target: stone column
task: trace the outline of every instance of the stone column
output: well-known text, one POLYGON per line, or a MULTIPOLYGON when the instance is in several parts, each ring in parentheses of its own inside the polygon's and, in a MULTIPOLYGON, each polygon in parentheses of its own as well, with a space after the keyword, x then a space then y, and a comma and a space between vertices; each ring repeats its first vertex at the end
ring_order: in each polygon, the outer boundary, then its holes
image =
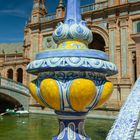
POLYGON ((29 57, 30 57, 31 60, 35 60, 36 53, 38 53, 39 49, 39 33, 37 32, 38 33, 34 33, 32 36, 32 40, 31 38, 32 41, 31 46, 31 50, 32 52, 29 57))
POLYGON ((120 27, 121 41, 121 60, 122 64, 121 65, 122 69, 121 74, 122 78, 128 78, 128 71, 129 67, 128 62, 129 62, 128 53, 128 31, 127 33, 128 27, 128 18, 126 17, 127 18, 120 19, 120 27))
POLYGON ((116 22, 114 18, 113 20, 109 20, 109 46, 110 50, 109 48, 110 52, 109 54, 111 55, 109 57, 112 62, 114 63, 115 61, 115 36, 116 22))
MULTIPOLYGON (((117 61, 115 54, 116 54, 115 45, 116 47, 115 41, 116 43, 115 39, 116 41, 116 19, 112 17, 110 17, 108 21, 108 28, 109 34, 109 38, 108 42, 109 41, 108 45, 109 45, 108 47, 106 46, 105 52, 108 53, 109 57, 109 60, 113 62, 114 63, 116 63, 116 59, 117 61)), ((117 108, 117 101, 118 103, 117 98, 117 96, 116 89, 114 89, 113 94, 110 99, 107 103, 107 107, 112 108, 117 108)), ((113 83, 114 85, 117 81, 116 76, 113 76, 108 79, 111 80, 113 83)))
POLYGON ((128 96, 130 92, 131 86, 131 82, 130 77, 131 75, 129 70, 132 69, 131 63, 131 59, 130 54, 128 49, 129 33, 128 28, 129 30, 128 21, 128 17, 126 16, 122 17, 119 18, 120 35, 120 46, 121 46, 120 50, 121 54, 120 58, 121 66, 120 64, 121 69, 120 69, 121 74, 120 77, 121 75, 120 79, 121 77, 120 81, 121 99, 122 104, 125 101, 128 96))

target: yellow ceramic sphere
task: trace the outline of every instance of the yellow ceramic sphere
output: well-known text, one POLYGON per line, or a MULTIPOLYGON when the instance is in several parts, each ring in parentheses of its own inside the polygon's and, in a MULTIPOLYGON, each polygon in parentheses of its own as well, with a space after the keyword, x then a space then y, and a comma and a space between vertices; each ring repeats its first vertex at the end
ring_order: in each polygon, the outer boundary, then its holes
POLYGON ((77 79, 73 81, 70 87, 69 97, 70 103, 72 107, 74 110, 79 112, 84 110, 84 108, 85 110, 87 106, 90 105, 90 104, 94 99, 96 95, 97 92, 96 87, 93 81, 86 79, 84 79, 80 78, 82 79, 77 79))
POLYGON ((29 85, 29 89, 31 94, 33 97, 40 105, 45 106, 43 102, 41 101, 37 94, 36 86, 32 81, 29 85))
POLYGON ((99 107, 105 103, 110 97, 112 95, 113 89, 113 84, 110 82, 106 82, 104 85, 100 98, 96 106, 95 105, 95 109, 99 107))
POLYGON ((42 81, 40 87, 41 94, 44 99, 49 106, 56 110, 60 110, 60 101, 61 103, 60 98, 59 88, 57 83, 56 80, 50 79, 46 79, 42 81))

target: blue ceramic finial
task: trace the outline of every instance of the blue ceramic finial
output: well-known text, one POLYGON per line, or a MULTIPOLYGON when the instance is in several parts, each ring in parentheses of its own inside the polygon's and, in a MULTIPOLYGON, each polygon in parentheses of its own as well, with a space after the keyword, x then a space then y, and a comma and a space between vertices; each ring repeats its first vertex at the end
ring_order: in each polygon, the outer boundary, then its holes
POLYGON ((37 54, 37 60, 30 63, 27 67, 28 72, 38 76, 35 80, 30 83, 29 86, 30 92, 35 99, 39 102, 41 106, 50 108, 55 110, 56 115, 57 114, 59 122, 59 133, 51 140, 91 140, 91 138, 86 135, 84 128, 84 124, 87 113, 95 108, 97 108, 105 102, 107 101, 113 91, 113 84, 106 79, 106 76, 110 76, 117 73, 116 67, 112 62, 108 62, 107 55, 103 52, 96 50, 88 50, 88 45, 92 40, 92 33, 90 29, 86 26, 86 22, 82 21, 80 14, 80 0, 68 0, 67 7, 67 12, 65 22, 59 24, 53 34, 54 41, 58 44, 58 48, 53 50, 48 50, 41 52, 37 54))
POLYGON ((80 7, 80 0, 67 0, 67 8, 66 12, 65 23, 70 23, 68 22, 77 23, 81 22, 82 18, 81 20, 80 7))
MULTIPOLYGON (((80 0, 67 0, 67 7, 65 19, 64 23, 60 23, 55 31, 54 30, 53 37, 54 41, 60 46, 61 45, 64 49, 64 43, 66 47, 66 41, 78 41, 83 43, 82 47, 79 47, 79 43, 77 48, 88 48, 87 46, 91 41, 92 43, 92 34, 91 29, 90 31, 86 25, 86 22, 82 20, 80 12, 80 0)), ((73 46, 73 42, 71 45, 73 46)))

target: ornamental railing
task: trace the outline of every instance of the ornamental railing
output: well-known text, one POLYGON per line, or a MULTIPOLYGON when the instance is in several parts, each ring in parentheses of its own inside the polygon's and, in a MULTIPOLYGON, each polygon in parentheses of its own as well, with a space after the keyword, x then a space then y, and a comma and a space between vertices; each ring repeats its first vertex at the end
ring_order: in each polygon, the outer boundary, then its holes
POLYGON ((104 2, 89 4, 91 5, 82 6, 81 9, 81 13, 84 13, 94 11, 103 9, 108 7, 108 1, 102 1, 104 2))
POLYGON ((49 21, 56 19, 56 14, 49 14, 51 15, 47 15, 46 20, 49 21))
MULTIPOLYGON (((108 0, 104 1, 98 3, 94 3, 87 5, 81 7, 81 13, 84 14, 84 13, 89 12, 100 10, 113 6, 115 4, 111 1, 108 0)), ((50 21, 56 19, 56 14, 54 13, 52 14, 47 15, 46 20, 46 21, 50 21)), ((140 0, 130 0, 128 1, 121 1, 123 2, 119 4, 133 3, 136 2, 140 2, 140 0)))
MULTIPOLYGON (((139 126, 138 123, 140 119, 140 77, 139 77, 134 86, 125 103, 121 109, 119 114, 115 122, 106 139, 107 140, 133 140, 138 126, 139 126)), ((139 140, 140 140, 140 134, 138 139, 139 140)))
MULTIPOLYGON (((104 2, 89 4, 91 5, 82 6, 81 9, 81 13, 84 13, 97 10, 101 10, 102 9, 107 8, 108 4, 108 1, 102 1, 104 2)), ((46 20, 46 21, 50 21, 56 19, 56 15, 54 12, 53 14, 47 15, 46 20)))
POLYGON ((22 57, 10 57, 12 58, 7 58, 6 57, 5 62, 8 61, 6 62, 13 61, 23 61, 25 59, 22 57))
POLYGON ((22 84, 17 82, 10 79, 8 79, 0 77, 0 87, 5 88, 11 90, 18 91, 16 92, 21 92, 21 93, 26 95, 29 96, 29 89, 25 86, 22 84))

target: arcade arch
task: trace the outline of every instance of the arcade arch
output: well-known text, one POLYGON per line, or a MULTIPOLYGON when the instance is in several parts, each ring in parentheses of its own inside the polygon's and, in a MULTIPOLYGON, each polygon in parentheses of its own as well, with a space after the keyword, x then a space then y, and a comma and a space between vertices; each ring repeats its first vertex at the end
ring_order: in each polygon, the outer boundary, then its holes
POLYGON ((17 71, 17 82, 23 83, 23 69, 22 68, 18 68, 17 71))
POLYGON ((95 49, 100 50, 106 52, 104 51, 108 50, 108 46, 109 46, 108 42, 109 38, 108 34, 106 30, 98 26, 92 26, 91 31, 92 29, 93 36, 93 40, 89 45, 89 49, 95 49))
POLYGON ((9 96, 2 93, 0 93, 0 113, 2 113, 6 111, 6 109, 14 109, 16 105, 17 107, 22 105, 20 103, 20 102, 13 98, 9 96))
POLYGON ((13 79, 13 69, 8 69, 7 74, 7 78, 14 80, 13 79))
POLYGON ((89 49, 93 49, 100 50, 105 52, 105 42, 102 36, 101 35, 97 33, 93 33, 93 40, 89 45, 89 49))

